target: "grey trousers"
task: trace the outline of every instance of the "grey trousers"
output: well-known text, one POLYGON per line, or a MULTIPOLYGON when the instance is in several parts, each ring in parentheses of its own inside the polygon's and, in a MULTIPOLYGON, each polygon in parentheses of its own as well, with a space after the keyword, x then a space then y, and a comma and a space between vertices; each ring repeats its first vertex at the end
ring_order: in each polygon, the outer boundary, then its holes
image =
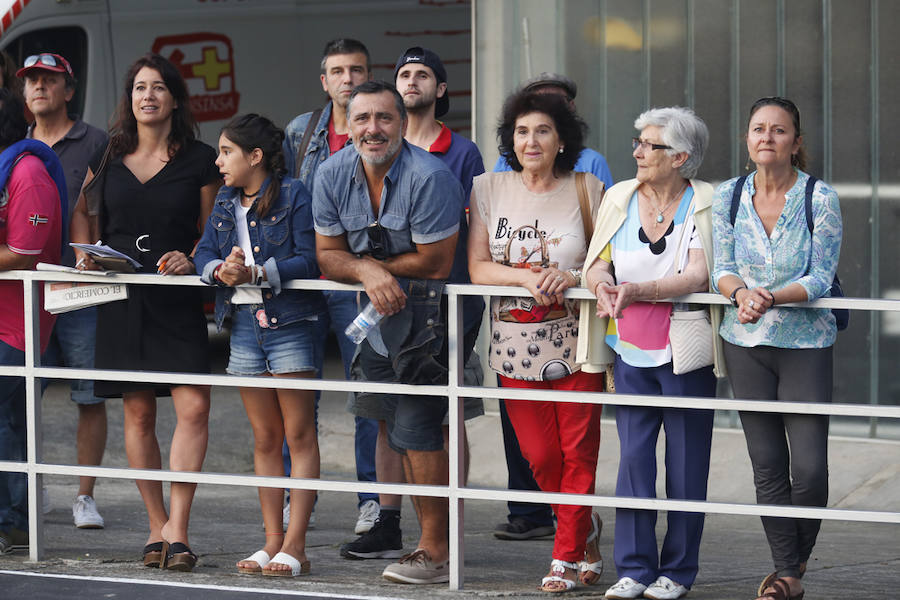
MULTIPOLYGON (((824 507, 828 497, 827 441, 829 418, 822 415, 740 412, 741 420, 753 469, 758 504, 824 507)), ((827 403, 832 401, 833 348, 789 349, 766 346, 743 347, 724 342, 725 358, 735 398, 827 403)), ((772 517, 761 517, 778 576, 800 577, 815 544, 821 520, 772 517)))

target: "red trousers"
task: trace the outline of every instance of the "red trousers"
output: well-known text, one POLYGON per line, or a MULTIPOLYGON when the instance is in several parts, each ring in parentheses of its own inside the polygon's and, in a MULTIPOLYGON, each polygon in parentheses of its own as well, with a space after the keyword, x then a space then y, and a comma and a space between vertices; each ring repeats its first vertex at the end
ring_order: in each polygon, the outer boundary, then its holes
MULTIPOLYGON (((536 481, 542 491, 593 494, 595 490, 595 479, 600 439, 601 405, 563 402, 506 400, 506 408, 524 457, 529 462, 536 481)), ((557 528, 552 558, 572 562, 582 561, 584 557, 585 541, 590 532, 591 507, 567 505, 551 505, 557 517, 557 528)), ((603 374, 579 372, 560 379, 551 381, 525 381, 499 376, 502 387, 530 389, 596 391, 603 391, 603 374)))

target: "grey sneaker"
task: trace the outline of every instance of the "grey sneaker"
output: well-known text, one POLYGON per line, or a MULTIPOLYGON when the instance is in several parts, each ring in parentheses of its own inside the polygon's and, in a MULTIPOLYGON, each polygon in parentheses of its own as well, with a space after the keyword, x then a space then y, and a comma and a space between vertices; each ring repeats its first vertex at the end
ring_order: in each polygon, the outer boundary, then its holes
POLYGON ((445 583, 449 581, 449 560, 438 563, 433 562, 429 554, 424 549, 417 549, 416 551, 401 558, 399 562, 388 565, 384 570, 382 575, 385 579, 396 583, 415 584, 428 584, 445 583))
POLYGON ((493 533, 497 539, 506 540, 521 540, 549 538, 555 536, 555 528, 552 524, 548 525, 536 525, 521 517, 517 516, 512 516, 508 522, 497 525, 493 533))
POLYGON ((380 505, 376 500, 372 499, 363 503, 359 509, 359 516, 355 526, 354 534, 361 535, 371 530, 380 513, 380 505))
POLYGON ((28 549, 29 545, 29 539, 28 532, 14 528, 0 532, 0 554, 6 554, 15 550, 28 549))
POLYGON ((98 511, 94 500, 91 496, 85 495, 79 495, 76 499, 73 505, 72 511, 75 527, 82 529, 100 529, 104 528, 104 520, 98 511))

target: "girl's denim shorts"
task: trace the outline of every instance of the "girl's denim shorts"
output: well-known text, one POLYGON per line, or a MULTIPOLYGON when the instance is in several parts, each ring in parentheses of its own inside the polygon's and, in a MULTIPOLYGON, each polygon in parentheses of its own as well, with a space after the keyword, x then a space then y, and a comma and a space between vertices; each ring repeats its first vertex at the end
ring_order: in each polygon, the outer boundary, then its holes
POLYGON ((230 374, 247 376, 267 373, 282 374, 313 371, 317 372, 321 369, 325 339, 324 322, 320 319, 304 320, 275 328, 261 327, 257 313, 265 307, 261 304, 236 304, 232 313, 232 320, 230 344, 230 357, 226 372, 230 374))

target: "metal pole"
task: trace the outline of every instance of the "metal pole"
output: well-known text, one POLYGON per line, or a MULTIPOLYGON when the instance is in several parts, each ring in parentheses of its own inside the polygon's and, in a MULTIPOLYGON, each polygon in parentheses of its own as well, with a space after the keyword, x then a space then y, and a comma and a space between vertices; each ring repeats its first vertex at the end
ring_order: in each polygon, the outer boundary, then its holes
MULTIPOLYGON (((870 282, 869 295, 873 298, 880 296, 880 204, 879 192, 880 170, 880 101, 879 20, 880 6, 879 0, 872 0, 870 7, 870 64, 870 154, 871 158, 870 175, 872 194, 870 202, 870 282)), ((873 310, 869 315, 869 351, 870 355, 869 366, 869 403, 875 405, 879 404, 880 388, 879 382, 880 346, 880 314, 873 310)), ((869 437, 877 437, 878 417, 871 417, 869 421, 869 437)))
POLYGON ((464 562, 464 547, 462 543, 464 532, 464 499, 458 495, 460 488, 464 487, 465 475, 465 446, 461 441, 461 434, 464 430, 464 421, 463 400, 459 395, 459 386, 463 385, 462 336, 462 305, 457 294, 451 291, 448 295, 448 361, 449 371, 448 375, 449 441, 448 447, 449 459, 449 488, 448 492, 449 520, 450 590, 462 590, 464 582, 463 566, 464 562))
POLYGON ((37 472, 35 468, 36 464, 41 462, 42 434, 41 421, 41 397, 40 380, 34 376, 34 366, 40 366, 40 326, 39 322, 40 300, 38 288, 42 283, 35 280, 22 281, 24 296, 25 324, 25 368, 27 459, 27 473, 29 552, 31 561, 41 560, 43 556, 43 536, 42 485, 43 475, 37 472))

